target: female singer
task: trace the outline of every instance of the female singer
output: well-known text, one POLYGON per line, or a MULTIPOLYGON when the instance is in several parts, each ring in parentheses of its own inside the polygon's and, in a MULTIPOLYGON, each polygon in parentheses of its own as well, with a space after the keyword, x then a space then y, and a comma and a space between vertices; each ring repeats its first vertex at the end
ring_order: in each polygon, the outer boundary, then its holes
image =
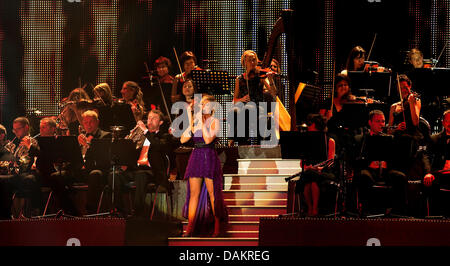
POLYGON ((346 67, 341 73, 341 74, 346 75, 348 75, 348 71, 363 71, 364 69, 364 64, 366 52, 365 51, 361 46, 355 46, 350 52, 347 59, 346 63, 346 67))
MULTIPOLYGON (((306 162, 300 179, 296 185, 296 190, 302 192, 306 202, 307 208, 307 216, 317 216, 319 213, 319 202, 321 191, 325 191, 325 186, 331 181, 335 180, 335 175, 330 171, 321 167, 313 166, 311 162, 306 162)), ((319 114, 309 114, 307 118, 308 131, 315 131, 326 132, 326 123, 324 117, 319 114)), ((327 160, 334 159, 335 155, 335 142, 333 138, 327 137, 327 160)))
POLYGON ((143 94, 141 89, 137 83, 132 81, 126 81, 125 83, 124 81, 121 91, 122 99, 119 99, 130 105, 136 122, 142 120, 145 111, 144 108, 143 94))
POLYGON ((172 103, 174 103, 178 101, 182 101, 182 86, 186 79, 188 79, 190 76, 191 71, 197 68, 197 59, 193 52, 189 51, 185 51, 181 56, 180 58, 180 62, 184 72, 180 74, 176 75, 172 86, 172 90, 171 97, 172 103))
POLYGON ((212 229, 215 228, 211 236, 218 236, 223 233, 222 231, 224 224, 229 219, 222 192, 223 176, 220 161, 217 153, 214 147, 215 140, 220 128, 220 122, 212 116, 214 111, 211 104, 215 102, 214 96, 207 95, 202 98, 201 104, 203 112, 201 124, 198 120, 193 127, 193 119, 190 111, 187 112, 191 122, 191 126, 185 131, 181 137, 181 143, 184 143, 193 138, 195 147, 190 156, 184 178, 188 180, 187 185, 187 193, 186 202, 183 211, 183 216, 188 218, 188 225, 184 236, 201 235, 211 235, 212 229))
POLYGON ((419 98, 411 91, 412 83, 410 79, 405 75, 399 75, 398 80, 401 93, 401 101, 398 102, 391 105, 389 117, 389 128, 394 128, 396 125, 396 129, 390 133, 397 134, 401 134, 405 133, 409 135, 417 137, 420 139, 422 136, 418 129, 419 124, 419 120, 421 108, 421 102, 419 98))

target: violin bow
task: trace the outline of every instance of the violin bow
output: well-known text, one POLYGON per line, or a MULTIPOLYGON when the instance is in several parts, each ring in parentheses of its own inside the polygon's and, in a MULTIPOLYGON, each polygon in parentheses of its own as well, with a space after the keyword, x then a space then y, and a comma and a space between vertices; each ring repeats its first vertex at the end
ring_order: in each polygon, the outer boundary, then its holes
POLYGON ((180 62, 178 58, 177 53, 175 47, 173 47, 173 50, 178 64, 180 72, 181 78, 183 78, 182 73, 183 75, 183 73, 180 62))
POLYGON ((333 112, 334 96, 335 86, 334 88, 335 84, 335 67, 336 61, 334 61, 333 64, 333 69, 332 86, 331 108, 330 106, 331 115, 333 112))
MULTIPOLYGON (((159 87, 162 99, 163 99, 164 106, 166 110, 170 123, 172 124, 172 120, 170 114, 165 97, 161 86, 161 81, 160 83, 158 79, 158 81, 159 87)), ((151 77, 150 76, 150 72, 148 66, 146 62, 144 62, 144 63, 146 70, 146 71, 149 76, 149 81, 151 77)))
POLYGON ((403 104, 403 99, 400 85, 399 81, 399 77, 397 72, 397 87, 399 92, 400 100, 402 107, 403 120, 406 124, 405 114, 403 104))
POLYGON ((369 59, 371 55, 372 50, 374 46, 375 41, 377 36, 377 33, 375 33, 374 38, 372 42, 371 47, 368 54, 366 61, 369 61, 369 59))

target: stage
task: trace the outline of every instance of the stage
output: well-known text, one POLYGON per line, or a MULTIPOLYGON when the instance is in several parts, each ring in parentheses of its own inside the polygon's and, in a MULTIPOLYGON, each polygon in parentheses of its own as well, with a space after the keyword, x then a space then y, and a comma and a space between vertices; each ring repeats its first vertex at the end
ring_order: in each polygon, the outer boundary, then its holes
MULTIPOLYGON (((263 247, 272 246, 305 246, 309 247, 344 246, 450 246, 450 220, 446 219, 385 218, 364 219, 348 218, 260 218, 259 225, 259 246, 263 247)), ((152 221, 141 219, 95 218, 65 218, 55 219, 46 218, 42 219, 35 219, 0 221, 0 246, 170 246, 169 238, 179 236, 182 229, 181 222, 167 221, 152 221)), ((224 240, 216 239, 215 244, 208 243, 206 238, 203 246, 226 246, 226 236, 224 240)), ((191 242, 191 246, 202 246, 198 243, 191 242)))

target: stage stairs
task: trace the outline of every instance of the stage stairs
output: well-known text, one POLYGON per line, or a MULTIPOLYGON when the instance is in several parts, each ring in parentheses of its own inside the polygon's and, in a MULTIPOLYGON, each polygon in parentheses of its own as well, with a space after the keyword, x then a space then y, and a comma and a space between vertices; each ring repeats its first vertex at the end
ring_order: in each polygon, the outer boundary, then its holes
MULTIPOLYGON (((285 178, 300 171, 300 165, 299 160, 284 159, 278 158, 245 158, 243 159, 238 159, 238 174, 224 174, 224 196, 229 212, 229 226, 226 237, 209 238, 201 237, 175 237, 169 238, 169 246, 257 246, 259 234, 259 219, 262 217, 278 217, 279 214, 285 214, 287 204, 288 184, 285 180, 285 178)), ((183 223, 183 230, 185 230, 187 225, 187 221, 183 223)))

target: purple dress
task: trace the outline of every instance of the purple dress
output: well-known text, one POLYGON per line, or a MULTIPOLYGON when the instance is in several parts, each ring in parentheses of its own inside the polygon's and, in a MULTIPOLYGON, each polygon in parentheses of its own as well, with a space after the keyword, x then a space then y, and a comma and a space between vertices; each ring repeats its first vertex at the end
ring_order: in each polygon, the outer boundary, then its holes
MULTIPOLYGON (((202 137, 193 136, 193 139, 195 146, 190 156, 184 177, 187 181, 187 188, 186 201, 183 210, 183 217, 188 218, 188 210, 190 195, 190 190, 189 177, 195 177, 208 178, 213 179, 215 203, 214 204, 216 216, 223 222, 228 222, 228 213, 224 201, 222 189, 223 189, 223 176, 220 161, 217 152, 214 147, 214 143, 206 145, 202 137)), ((214 216, 212 210, 208 192, 204 181, 202 185, 195 217, 193 224, 193 235, 198 236, 208 236, 212 234, 214 230, 214 216)))

